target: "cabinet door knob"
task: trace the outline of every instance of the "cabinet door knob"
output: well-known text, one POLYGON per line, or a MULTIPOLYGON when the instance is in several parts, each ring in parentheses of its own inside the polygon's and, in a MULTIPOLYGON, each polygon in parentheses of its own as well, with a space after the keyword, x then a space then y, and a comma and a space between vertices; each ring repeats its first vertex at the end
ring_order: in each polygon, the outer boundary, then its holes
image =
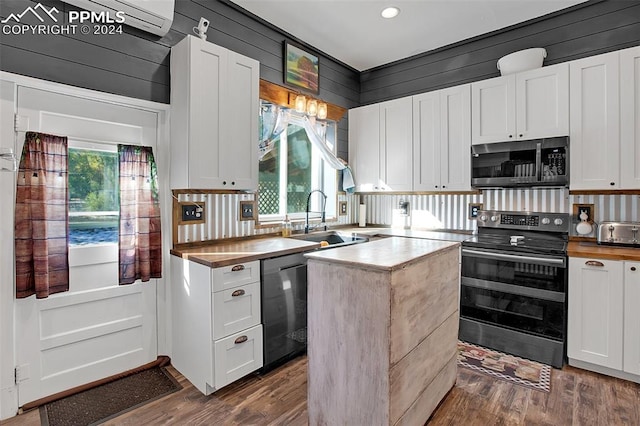
POLYGON ((630 270, 632 271, 636 271, 636 267, 631 267, 630 270))
POLYGON ((235 339, 234 343, 236 344, 240 344, 246 342, 248 340, 248 336, 247 338, 246 334, 235 339))
POLYGON ((523 134, 520 134, 519 137, 523 137, 523 134))
POLYGON ((228 183, 225 181, 222 182, 224 186, 225 185, 228 183))
POLYGON ((445 188, 447 187, 444 185, 442 185, 443 190, 445 188))
POLYGON ((585 262, 585 265, 589 266, 604 267, 604 264, 601 262, 600 261, 596 261, 590 260, 585 262))
POLYGON ((231 185, 235 185, 235 181, 233 181, 232 180, 231 185))
POLYGON ((615 186, 615 182, 610 182, 611 187, 612 186, 615 186))
POLYGON ((241 296, 245 294, 245 290, 243 289, 238 289, 232 293, 232 297, 236 297, 241 296))
POLYGON ((514 136, 510 134, 509 137, 510 138, 512 138, 514 136))

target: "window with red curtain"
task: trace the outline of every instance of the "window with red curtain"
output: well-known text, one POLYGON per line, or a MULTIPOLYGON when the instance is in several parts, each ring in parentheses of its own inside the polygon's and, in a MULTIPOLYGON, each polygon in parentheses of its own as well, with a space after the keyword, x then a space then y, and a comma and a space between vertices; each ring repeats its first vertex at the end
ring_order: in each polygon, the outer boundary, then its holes
POLYGON ((160 209, 158 190, 157 168, 151 147, 128 145, 118 145, 120 180, 120 215, 119 238, 119 284, 131 284, 137 280, 148 281, 152 278, 161 278, 162 264, 160 209))
POLYGON ((22 299, 34 294, 39 298, 46 298, 51 294, 68 291, 69 285, 68 246, 67 137, 31 132, 27 132, 20 162, 17 179, 15 219, 16 297, 22 299))

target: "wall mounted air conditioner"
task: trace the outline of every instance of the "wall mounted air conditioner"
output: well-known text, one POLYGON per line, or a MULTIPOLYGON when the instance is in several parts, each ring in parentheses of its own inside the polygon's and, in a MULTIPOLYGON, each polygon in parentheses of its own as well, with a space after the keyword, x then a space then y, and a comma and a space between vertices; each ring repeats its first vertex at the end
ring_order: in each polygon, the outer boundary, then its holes
POLYGON ((110 18, 115 18, 117 12, 125 12, 125 24, 163 37, 169 30, 172 24, 174 12, 175 0, 62 0, 63 2, 71 4, 88 11, 97 12, 109 12, 110 18))

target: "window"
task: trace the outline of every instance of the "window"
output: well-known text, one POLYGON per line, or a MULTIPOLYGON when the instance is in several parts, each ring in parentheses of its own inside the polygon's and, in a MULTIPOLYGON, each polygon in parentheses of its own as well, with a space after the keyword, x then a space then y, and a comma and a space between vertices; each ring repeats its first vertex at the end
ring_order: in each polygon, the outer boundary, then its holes
POLYGON ((69 180, 68 184, 69 198, 69 245, 78 246, 95 244, 118 243, 119 195, 118 181, 119 171, 119 164, 117 147, 113 145, 84 143, 70 141, 68 151, 69 155, 68 160, 69 180))
MULTIPOLYGON (((273 149, 262 158, 259 167, 259 193, 258 210, 261 220, 270 221, 281 220, 287 213, 290 218, 300 218, 305 217, 307 198, 311 190, 320 189, 327 195, 325 212, 327 217, 335 216, 335 202, 337 172, 326 164, 317 150, 311 143, 303 127, 290 123, 277 139, 273 149)), ((318 121, 315 126, 319 133, 327 135, 325 139, 330 149, 335 152, 335 140, 336 126, 334 121, 318 121)), ((314 212, 309 217, 319 217, 323 202, 318 193, 310 201, 310 210, 314 212)))

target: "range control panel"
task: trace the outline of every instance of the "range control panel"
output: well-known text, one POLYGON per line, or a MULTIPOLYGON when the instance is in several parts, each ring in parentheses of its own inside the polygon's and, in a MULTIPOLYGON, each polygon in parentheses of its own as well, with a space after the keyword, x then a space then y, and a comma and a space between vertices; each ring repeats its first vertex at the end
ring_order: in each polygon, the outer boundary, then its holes
POLYGON ((535 215, 500 214, 500 225, 516 225, 533 226, 535 227, 539 226, 539 216, 535 215))
POLYGON ((512 229, 531 230, 553 232, 561 232, 568 233, 570 225, 570 217, 568 213, 527 212, 497 211, 487 210, 479 211, 477 223, 479 227, 486 227, 512 229))

